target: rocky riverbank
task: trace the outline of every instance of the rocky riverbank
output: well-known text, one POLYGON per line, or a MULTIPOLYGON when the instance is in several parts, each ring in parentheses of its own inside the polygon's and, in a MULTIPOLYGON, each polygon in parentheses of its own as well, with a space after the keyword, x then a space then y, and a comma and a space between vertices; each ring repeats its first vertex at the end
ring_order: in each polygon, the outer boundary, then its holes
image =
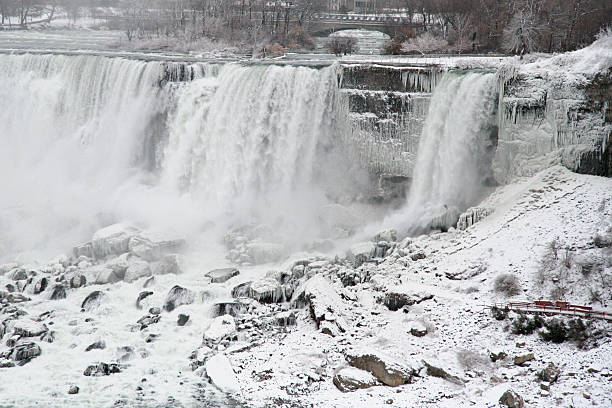
MULTIPOLYGON (((605 285, 612 271, 610 179, 574 174, 558 166, 498 190, 481 205, 495 210, 485 213, 474 211, 462 218, 462 228, 399 240, 393 230, 383 231, 370 241, 354 244, 345 252, 296 254, 261 265, 252 265, 269 259, 249 258, 249 265, 204 270, 192 266, 181 239, 160 239, 126 225, 113 225, 97 232, 90 241, 46 265, 9 264, 1 266, 0 317, 0 387, 6 403, 27 406, 43 402, 50 406, 133 406, 134 401, 143 406, 277 406, 296 407, 319 406, 495 406, 500 399, 508 406, 560 406, 604 406, 610 403, 609 368, 604 364, 612 348, 609 323, 587 321, 580 337, 554 344, 537 334, 515 334, 519 316, 511 314, 500 321, 484 306, 508 300, 550 298, 556 288, 563 287, 565 299, 605 309, 610 306, 610 287, 605 285), (539 283, 539 270, 550 252, 551 242, 557 242, 559 262, 548 264, 549 277, 539 283), (519 290, 509 293, 496 290, 496 279, 503 274, 515 275, 519 290), (38 386, 23 394, 20 385, 35 378, 38 386), (551 366, 556 375, 541 374, 551 366)), ((551 318, 537 331, 549 331, 551 318)))

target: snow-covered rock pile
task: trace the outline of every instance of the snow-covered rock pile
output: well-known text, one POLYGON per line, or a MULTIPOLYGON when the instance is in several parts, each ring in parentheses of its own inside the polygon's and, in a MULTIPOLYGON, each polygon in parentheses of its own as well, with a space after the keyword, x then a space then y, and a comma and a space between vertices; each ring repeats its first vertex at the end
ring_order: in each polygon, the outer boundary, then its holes
MULTIPOLYGON (((40 356, 42 352, 35 340, 51 343, 55 340, 56 332, 51 325, 56 314, 52 310, 33 317, 19 305, 31 301, 57 301, 65 299, 72 293, 86 286, 111 284, 121 281, 131 283, 141 278, 164 274, 177 274, 181 272, 181 256, 177 253, 184 245, 183 240, 160 240, 141 232, 135 228, 121 224, 115 224, 96 232, 90 242, 74 247, 73 257, 63 256, 59 257, 47 265, 28 265, 13 263, 0 266, 0 278, 4 281, 3 288, 0 292, 0 339, 7 338, 5 343, 9 348, 0 352, 0 365, 4 367, 23 365, 40 356)), ((97 290, 90 293, 80 304, 80 311, 91 312, 110 302, 109 295, 103 291, 97 290)), ((141 330, 156 322, 156 317, 144 317, 137 323, 141 330)), ((115 372, 107 370, 101 362, 99 366, 86 370, 87 375, 96 375, 100 372, 115 372)))
POLYGON ((115 224, 95 232, 91 241, 75 247, 73 251, 80 274, 86 282, 98 284, 112 283, 120 281, 132 282, 144 277, 171 273, 178 274, 181 270, 181 257, 177 254, 184 246, 185 242, 181 239, 167 240, 148 235, 131 226, 122 224, 115 224))
MULTIPOLYGON (((61 258, 44 267, 13 263, 0 267, 0 374, 36 364, 42 372, 61 371, 63 375, 52 379, 55 388, 65 389, 65 398, 91 394, 106 379, 126 384, 125 392, 135 397, 179 399, 189 405, 191 391, 179 396, 177 389, 199 390, 197 400, 218 399, 260 408, 270 403, 342 407, 355 405, 377 406, 389 400, 396 406, 443 406, 520 404, 545 407, 572 399, 577 407, 611 402, 604 386, 610 371, 599 363, 612 347, 608 323, 586 324, 584 331, 568 320, 561 324, 548 317, 532 334, 513 334, 514 325, 529 326, 512 312, 499 321, 482 306, 507 300, 506 294, 496 292, 494 282, 501 273, 517 277, 519 299, 549 298, 554 290, 572 302, 606 309, 612 301, 601 280, 610 274, 610 179, 576 175, 558 166, 520 183, 500 188, 476 208, 496 208, 482 219, 477 209, 466 212, 464 228, 399 240, 394 230, 382 231, 369 241, 350 245, 337 255, 297 254, 273 266, 228 267, 143 277, 129 283, 125 277, 129 266, 144 263, 153 271, 157 262, 175 254, 129 228, 114 227, 95 235, 88 255, 61 258), (106 268, 118 278, 99 283, 88 271, 95 267, 106 268), (56 357, 81 360, 72 370, 57 369, 56 357), (561 344, 546 340, 558 328, 567 327, 561 344), (547 265, 544 283, 539 282, 541 265, 547 265), (168 389, 165 381, 177 381, 168 389)), ((20 399, 8 391, 7 402, 20 399)), ((23 371, 12 371, 18 380, 23 371)))

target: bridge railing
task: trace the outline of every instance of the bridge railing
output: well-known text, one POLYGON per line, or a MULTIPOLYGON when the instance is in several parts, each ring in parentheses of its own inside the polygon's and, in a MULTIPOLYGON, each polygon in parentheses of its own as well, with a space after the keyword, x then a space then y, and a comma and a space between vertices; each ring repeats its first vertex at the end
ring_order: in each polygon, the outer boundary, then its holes
POLYGON ((343 14, 336 14, 321 13, 313 15, 315 20, 324 21, 334 21, 357 22, 379 23, 382 24, 390 23, 403 24, 408 24, 412 21, 409 18, 396 16, 384 15, 375 16, 371 15, 343 14))

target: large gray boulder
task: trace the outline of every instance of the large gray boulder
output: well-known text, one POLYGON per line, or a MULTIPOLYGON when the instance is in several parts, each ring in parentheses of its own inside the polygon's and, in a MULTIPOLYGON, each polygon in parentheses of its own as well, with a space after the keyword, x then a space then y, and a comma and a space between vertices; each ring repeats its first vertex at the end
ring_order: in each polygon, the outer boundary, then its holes
POLYGON ((499 400, 499 404, 504 407, 511 408, 524 408, 524 401, 522 397, 517 393, 511 389, 509 389, 501 396, 499 400))
POLYGON ((381 382, 389 386, 397 386, 413 382, 413 377, 417 376, 419 371, 422 366, 413 362, 407 363, 396 357, 392 357, 372 349, 355 349, 347 352, 346 356, 346 360, 350 366, 370 372, 373 376, 381 382))

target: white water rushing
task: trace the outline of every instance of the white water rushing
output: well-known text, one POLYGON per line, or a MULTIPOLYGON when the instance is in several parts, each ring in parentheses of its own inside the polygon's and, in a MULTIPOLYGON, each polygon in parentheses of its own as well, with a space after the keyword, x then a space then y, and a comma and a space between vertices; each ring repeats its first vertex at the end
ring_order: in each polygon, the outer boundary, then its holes
POLYGON ((476 203, 483 197, 487 182, 491 174, 491 157, 494 141, 491 137, 495 106, 496 83, 495 74, 487 74, 474 72, 462 73, 449 72, 445 74, 433 93, 424 127, 419 144, 413 179, 404 208, 398 213, 391 215, 385 220, 385 224, 399 228, 403 234, 412 235, 425 232, 432 228, 447 228, 455 224, 460 213, 476 203))
POLYGON ((316 206, 325 202, 326 187, 341 181, 335 158, 340 156, 334 142, 338 104, 336 75, 333 67, 320 70, 288 67, 246 67, 230 64, 220 67, 212 65, 172 66, 163 63, 88 56, 19 56, 1 55, 0 60, 0 166, 0 189, 2 196, 0 208, 0 259, 19 254, 25 259, 41 255, 48 256, 67 251, 74 244, 87 240, 95 229, 113 222, 126 221, 179 234, 186 237, 204 233, 212 221, 237 222, 240 216, 294 216, 293 221, 282 221, 298 227, 296 219, 305 227, 312 224, 305 221, 316 206), (183 83, 165 83, 164 78, 185 71, 196 79, 183 83))

